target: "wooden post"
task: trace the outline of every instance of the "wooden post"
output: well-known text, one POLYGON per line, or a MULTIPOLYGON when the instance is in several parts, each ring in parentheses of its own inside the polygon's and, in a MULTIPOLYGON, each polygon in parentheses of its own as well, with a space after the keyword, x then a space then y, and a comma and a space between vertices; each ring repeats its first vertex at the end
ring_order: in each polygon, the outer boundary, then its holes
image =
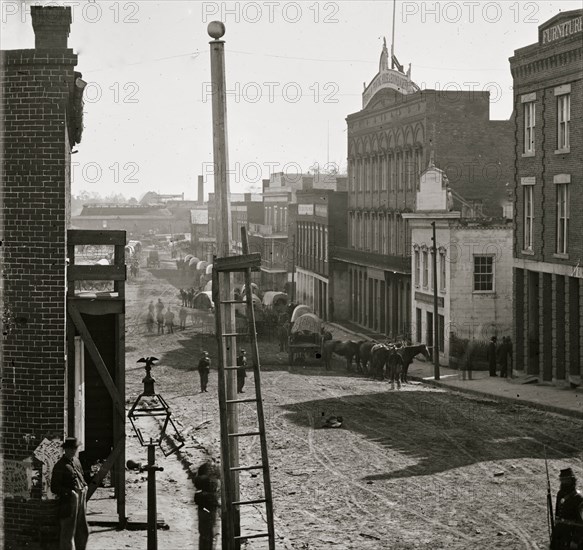
POLYGON ((432 247, 433 257, 432 261, 433 267, 433 292, 434 312, 433 316, 434 332, 433 344, 434 358, 434 380, 440 380, 439 349, 439 327, 438 304, 437 259, 436 228, 436 221, 431 222, 432 228, 432 247))
MULTIPOLYGON (((225 257, 231 254, 231 227, 230 192, 228 174, 228 138, 227 127, 225 61, 224 56, 224 41, 220 40, 226 31, 222 22, 211 22, 208 27, 208 33, 214 40, 210 42, 212 98, 213 139, 214 180, 216 219, 216 235, 217 257, 225 257)), ((224 308, 222 333, 236 333, 235 309, 231 303, 224 308)), ((231 300, 232 273, 220 273, 220 301, 231 300)), ((237 400, 236 370, 229 370, 225 372, 227 400, 237 400)), ((226 353, 224 359, 228 366, 236 365, 237 350, 235 336, 226 340, 226 353)), ((227 419, 228 433, 238 433, 238 407, 235 403, 228 412, 227 419)), ((231 468, 238 466, 239 455, 237 438, 229 438, 229 463, 231 468)), ((234 536, 238 536, 240 532, 239 512, 237 507, 230 510, 223 510, 223 514, 233 513, 234 536)), ((234 501, 239 501, 239 481, 238 472, 232 472, 232 492, 231 496, 234 501)), ((223 345, 219 335, 218 345, 223 345)))

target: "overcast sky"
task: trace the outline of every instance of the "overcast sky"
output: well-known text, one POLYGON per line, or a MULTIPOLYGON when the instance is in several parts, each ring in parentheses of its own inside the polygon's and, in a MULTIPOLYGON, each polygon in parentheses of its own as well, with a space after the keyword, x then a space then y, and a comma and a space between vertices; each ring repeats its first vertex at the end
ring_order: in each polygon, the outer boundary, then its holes
MULTIPOLYGON (((26 2, 2 0, 1 49, 33 48, 34 38, 29 11, 31 4, 70 5, 74 12, 69 44, 79 55, 78 69, 87 81, 83 138, 74 157, 73 192, 97 191, 104 195, 115 192, 138 197, 150 189, 164 193, 185 193, 185 198, 196 198, 196 176, 211 172, 212 140, 208 22, 219 19, 225 22, 227 86, 232 92, 228 102, 228 126, 232 192, 240 192, 268 177, 270 171, 306 172, 317 162, 322 168, 329 161, 346 170, 346 116, 361 109, 363 82, 369 83, 377 72, 383 36, 391 43, 393 1, 291 2, 216 2, 172 1, 26 2)), ((581 8, 581 1, 471 1, 427 2, 398 0, 397 7, 395 54, 406 69, 411 62, 413 80, 423 88, 491 90, 491 119, 509 119, 512 107, 512 83, 508 61, 515 49, 537 42, 537 27, 560 11, 581 8)), ((208 178, 205 191, 212 191, 212 178, 208 178)))

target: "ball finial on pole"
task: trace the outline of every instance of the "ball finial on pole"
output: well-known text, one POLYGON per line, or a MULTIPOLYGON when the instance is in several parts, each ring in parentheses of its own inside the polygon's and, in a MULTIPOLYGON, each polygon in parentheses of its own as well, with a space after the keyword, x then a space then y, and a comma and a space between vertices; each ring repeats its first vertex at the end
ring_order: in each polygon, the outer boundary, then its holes
POLYGON ((223 37, 226 31, 224 23, 220 21, 213 21, 208 24, 207 30, 208 34, 214 39, 217 40, 223 37))

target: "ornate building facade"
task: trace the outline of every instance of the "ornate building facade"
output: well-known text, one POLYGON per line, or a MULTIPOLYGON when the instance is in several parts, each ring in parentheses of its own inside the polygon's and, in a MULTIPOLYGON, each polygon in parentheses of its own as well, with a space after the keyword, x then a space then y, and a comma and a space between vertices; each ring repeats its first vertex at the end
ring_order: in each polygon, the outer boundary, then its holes
POLYGON ((427 167, 430 157, 449 175, 449 192, 456 206, 483 216, 502 215, 502 204, 506 199, 506 184, 512 181, 512 121, 489 121, 489 92, 420 90, 406 74, 389 68, 389 55, 385 44, 381 56, 378 74, 363 92, 363 108, 348 117, 348 247, 336 249, 335 257, 342 265, 337 269, 346 270, 350 291, 349 320, 371 330, 391 336, 410 334, 411 308, 410 229, 402 214, 414 211, 420 173, 427 167))

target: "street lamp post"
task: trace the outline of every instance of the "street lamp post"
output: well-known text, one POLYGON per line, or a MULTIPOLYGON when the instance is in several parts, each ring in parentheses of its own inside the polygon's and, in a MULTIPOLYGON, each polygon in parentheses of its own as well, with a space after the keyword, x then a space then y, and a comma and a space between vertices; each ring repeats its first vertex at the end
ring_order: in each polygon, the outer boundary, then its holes
POLYGON ((143 391, 138 397, 129 411, 128 416, 141 445, 148 448, 148 461, 146 466, 128 459, 127 464, 129 469, 137 470, 148 473, 147 490, 147 515, 148 525, 147 550, 157 550, 157 513, 156 490, 156 472, 164 469, 155 464, 155 449, 158 445, 162 449, 164 456, 168 456, 184 445, 184 440, 180 434, 171 416, 170 408, 160 394, 156 394, 154 387, 155 382, 150 373, 152 366, 158 359, 154 357, 141 358, 138 362, 145 363, 146 376, 142 380, 144 387, 143 391), (162 445, 169 428, 174 432, 170 435, 176 443, 167 451, 162 445))

